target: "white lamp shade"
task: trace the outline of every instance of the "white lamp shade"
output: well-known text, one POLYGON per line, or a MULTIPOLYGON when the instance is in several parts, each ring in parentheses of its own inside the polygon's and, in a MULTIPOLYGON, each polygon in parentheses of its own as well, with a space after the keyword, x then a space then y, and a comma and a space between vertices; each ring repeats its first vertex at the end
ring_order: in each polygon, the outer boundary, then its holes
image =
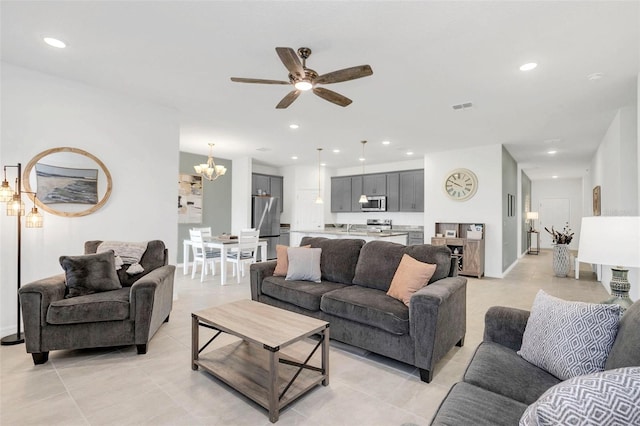
POLYGON ((595 216, 593 217, 583 217, 581 225, 578 258, 582 262, 630 268, 640 267, 640 216, 622 217, 595 216))
POLYGON ((538 212, 527 212, 526 215, 526 219, 529 220, 536 220, 540 217, 538 217, 538 212))

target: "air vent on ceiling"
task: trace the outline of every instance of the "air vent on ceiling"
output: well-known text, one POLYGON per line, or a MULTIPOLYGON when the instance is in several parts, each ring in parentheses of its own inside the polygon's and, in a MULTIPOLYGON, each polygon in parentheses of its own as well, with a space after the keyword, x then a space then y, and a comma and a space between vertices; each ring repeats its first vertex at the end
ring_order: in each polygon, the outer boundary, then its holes
POLYGON ((466 103, 458 104, 452 106, 453 110, 460 110, 472 108, 473 106, 472 102, 464 102, 466 103))
POLYGON ((255 150, 263 152, 271 151, 271 148, 265 147, 260 147, 262 148, 258 148, 255 150))

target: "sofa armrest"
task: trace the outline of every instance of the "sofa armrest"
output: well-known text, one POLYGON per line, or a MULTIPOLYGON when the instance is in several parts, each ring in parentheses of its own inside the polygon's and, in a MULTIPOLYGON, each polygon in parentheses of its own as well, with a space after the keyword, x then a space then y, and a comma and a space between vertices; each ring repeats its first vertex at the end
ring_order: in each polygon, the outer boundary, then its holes
POLYGON ((273 260, 264 262, 254 263, 250 265, 250 277, 251 299, 257 301, 262 294, 261 289, 262 285, 262 281, 266 278, 273 275, 276 265, 277 261, 273 260))
POLYGON ((489 309, 485 315, 484 341, 497 343, 517 351, 521 348, 522 338, 530 313, 529 311, 508 307, 494 306, 489 309))
POLYGON ((49 305, 53 302, 64 298, 66 287, 64 274, 57 275, 35 281, 22 286, 19 291, 19 296, 24 326, 25 339, 27 352, 32 353, 41 352, 41 336, 40 329, 46 325, 46 318, 49 305))
POLYGON ((409 310, 410 332, 415 342, 415 365, 420 368, 432 371, 434 364, 440 359, 456 344, 462 344, 466 331, 466 291, 467 279, 463 277, 447 277, 426 286, 415 293, 410 300, 409 310))
POLYGON ((175 271, 175 265, 167 265, 155 269, 135 282, 131 287, 130 294, 130 318, 134 319, 135 323, 135 344, 146 344, 160 326, 167 318, 171 312, 173 299, 173 290, 175 271))

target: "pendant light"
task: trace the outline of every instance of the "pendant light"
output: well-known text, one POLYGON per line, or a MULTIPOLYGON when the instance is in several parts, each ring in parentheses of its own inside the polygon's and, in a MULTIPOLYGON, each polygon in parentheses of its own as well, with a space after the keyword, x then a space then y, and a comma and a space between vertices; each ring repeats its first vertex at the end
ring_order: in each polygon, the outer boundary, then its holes
POLYGON ((323 201, 321 195, 321 154, 322 148, 317 148, 318 154, 318 195, 315 201, 316 204, 323 204, 323 201))
POLYGON ((366 195, 364 192, 363 183, 364 185, 365 161, 364 150, 366 142, 368 141, 365 140, 361 141, 362 147, 362 159, 361 157, 362 165, 362 169, 361 190, 361 195, 358 201, 360 204, 364 204, 368 202, 369 201, 366 195))
POLYGON ((26 219, 26 228, 43 228, 43 218, 42 214, 38 212, 38 210, 36 206, 36 202, 37 194, 33 192, 33 205, 31 211, 27 214, 26 219))
POLYGON ((200 164, 194 166, 195 171, 204 178, 210 181, 214 180, 221 176, 225 174, 227 170, 223 165, 216 165, 214 161, 212 152, 214 144, 209 142, 210 151, 207 163, 200 164))

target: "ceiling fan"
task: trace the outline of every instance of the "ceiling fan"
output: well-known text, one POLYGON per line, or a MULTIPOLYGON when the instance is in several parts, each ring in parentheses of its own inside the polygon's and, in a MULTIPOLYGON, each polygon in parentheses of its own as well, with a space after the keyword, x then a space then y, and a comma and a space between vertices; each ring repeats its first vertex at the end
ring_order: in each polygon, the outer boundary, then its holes
POLYGON ((276 109, 284 109, 293 103, 303 91, 311 90, 315 95, 340 106, 345 107, 352 103, 352 100, 338 93, 319 86, 319 85, 330 84, 352 80, 372 75, 373 71, 369 65, 362 65, 339 70, 320 75, 315 71, 306 67, 306 61, 311 54, 311 49, 306 47, 299 48, 297 53, 290 47, 276 47, 276 51, 280 59, 289 72, 289 81, 231 77, 231 81, 245 83, 273 84, 294 85, 294 90, 288 93, 277 105, 276 109), (302 58, 302 63, 298 57, 302 58))

